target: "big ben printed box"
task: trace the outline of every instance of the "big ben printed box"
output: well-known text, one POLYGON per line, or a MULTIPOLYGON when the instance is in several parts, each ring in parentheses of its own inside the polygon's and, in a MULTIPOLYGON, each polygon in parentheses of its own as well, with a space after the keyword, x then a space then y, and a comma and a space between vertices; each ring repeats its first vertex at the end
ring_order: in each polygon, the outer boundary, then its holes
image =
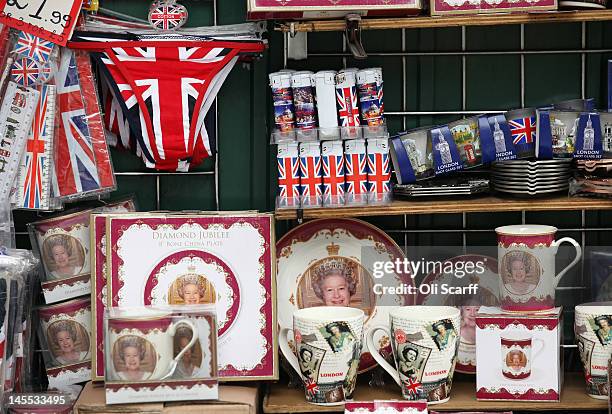
POLYGON ((476 358, 477 362, 476 383, 476 396, 478 400, 483 400, 557 402, 560 398, 563 379, 562 354, 562 308, 558 307, 546 312, 521 314, 515 313, 505 313, 498 308, 482 306, 476 317, 476 358))

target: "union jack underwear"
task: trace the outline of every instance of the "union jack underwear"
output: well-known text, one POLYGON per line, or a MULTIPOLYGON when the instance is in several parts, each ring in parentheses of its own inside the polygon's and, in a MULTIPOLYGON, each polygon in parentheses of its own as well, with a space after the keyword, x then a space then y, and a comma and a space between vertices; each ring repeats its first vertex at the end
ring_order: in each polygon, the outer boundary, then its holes
POLYGON ((76 32, 69 44, 70 48, 90 51, 110 89, 107 99, 116 100, 114 109, 121 109, 122 115, 117 113, 118 119, 126 118, 137 155, 141 155, 147 167, 171 171, 186 171, 214 153, 204 122, 206 115, 226 77, 240 57, 262 53, 266 47, 264 41, 243 36, 229 36, 217 37, 197 34, 187 31, 173 34, 76 32))

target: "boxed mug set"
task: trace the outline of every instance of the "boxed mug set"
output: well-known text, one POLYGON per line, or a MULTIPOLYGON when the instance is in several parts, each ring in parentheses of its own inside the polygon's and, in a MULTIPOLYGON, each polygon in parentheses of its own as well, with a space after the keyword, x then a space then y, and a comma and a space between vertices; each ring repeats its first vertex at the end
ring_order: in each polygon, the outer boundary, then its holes
POLYGON ((185 307, 157 307, 111 308, 105 312, 105 353, 106 357, 105 380, 106 404, 165 401, 208 400, 218 398, 217 366, 217 327, 214 305, 196 305, 185 307))
POLYGON ((580 260, 582 253, 580 245, 568 236, 555 241, 556 227, 540 225, 512 225, 497 228, 500 302, 501 308, 481 307, 476 316, 476 399, 492 400, 559 401, 563 379, 563 357, 561 351, 563 333, 562 308, 555 308, 555 290, 562 277, 580 260), (561 243, 570 243, 577 252, 571 263, 557 274, 555 267, 555 258, 561 243))

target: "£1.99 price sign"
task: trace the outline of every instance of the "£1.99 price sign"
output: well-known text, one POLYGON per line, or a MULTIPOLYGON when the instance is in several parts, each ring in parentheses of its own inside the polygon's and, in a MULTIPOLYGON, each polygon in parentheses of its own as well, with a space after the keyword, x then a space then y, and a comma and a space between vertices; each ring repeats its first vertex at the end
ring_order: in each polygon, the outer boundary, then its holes
POLYGON ((78 19, 83 0, 0 0, 0 22, 14 28, 24 31, 53 42, 60 45, 65 46, 71 36, 78 19))

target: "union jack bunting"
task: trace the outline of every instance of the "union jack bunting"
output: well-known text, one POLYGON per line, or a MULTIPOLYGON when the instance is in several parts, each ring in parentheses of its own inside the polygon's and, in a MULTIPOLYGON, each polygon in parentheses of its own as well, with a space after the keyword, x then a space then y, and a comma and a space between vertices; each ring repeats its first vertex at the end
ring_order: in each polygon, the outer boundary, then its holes
POLYGON ((164 30, 174 30, 179 28, 186 22, 187 16, 187 11, 185 6, 179 4, 166 2, 160 2, 151 9, 149 15, 149 22, 155 29, 164 30))
POLYGON ((300 156, 300 191, 303 205, 321 205, 322 201, 322 185, 321 162, 321 156, 300 156))
POLYGON ((16 42, 14 51, 18 55, 31 58, 40 62, 48 62, 53 50, 55 44, 51 42, 26 32, 20 31, 16 42))
POLYGON ((345 169, 346 189, 346 193, 352 195, 358 195, 368 193, 368 174, 367 155, 364 153, 345 154, 345 169))
POLYGON ((389 153, 370 153, 367 155, 368 161, 368 174, 369 192, 374 193, 387 193, 391 191, 390 186, 390 181, 391 173, 390 175, 389 153))
POLYGON ((13 81, 23 86, 29 87, 39 82, 43 76, 42 68, 40 63, 32 59, 23 57, 24 58, 19 58, 14 61, 11 68, 11 77, 13 81))
POLYGON ((535 142, 537 129, 536 126, 536 117, 525 117, 521 118, 512 120, 508 120, 508 125, 515 145, 520 144, 530 144, 535 142))
POLYGON ((357 96, 356 89, 353 85, 352 87, 336 88, 336 94, 338 110, 338 115, 341 126, 360 126, 360 117, 357 102, 357 96))
POLYGON ((279 187, 278 196, 285 198, 299 198, 300 194, 300 168, 299 157, 277 157, 278 167, 278 189, 279 187))
POLYGON ((110 85, 130 126, 130 132, 134 137, 147 166, 163 170, 177 170, 184 171, 199 163, 214 152, 214 143, 210 140, 204 124, 204 119, 225 79, 238 59, 238 53, 257 52, 263 51, 263 42, 199 41, 176 40, 171 42, 159 40, 132 41, 87 33, 76 37, 79 41, 71 43, 69 47, 94 51, 93 55, 110 85))
POLYGON ((16 208, 35 209, 50 209, 49 203, 51 179, 51 156, 55 115, 55 86, 49 85, 43 85, 38 88, 40 93, 35 112, 31 130, 27 141, 24 156, 16 180, 17 187, 16 208))
POLYGON ((56 196, 62 198, 75 196, 81 193, 97 191, 103 188, 96 160, 96 147, 93 141, 99 140, 104 137, 93 137, 88 121, 88 114, 81 90, 82 86, 79 76, 75 52, 70 49, 62 49, 59 71, 56 75, 57 94, 60 114, 55 155, 55 170, 57 181, 56 196))
POLYGON ((345 182, 344 159, 344 155, 322 155, 323 181, 323 189, 325 197, 332 196, 342 196, 345 191, 345 182))

